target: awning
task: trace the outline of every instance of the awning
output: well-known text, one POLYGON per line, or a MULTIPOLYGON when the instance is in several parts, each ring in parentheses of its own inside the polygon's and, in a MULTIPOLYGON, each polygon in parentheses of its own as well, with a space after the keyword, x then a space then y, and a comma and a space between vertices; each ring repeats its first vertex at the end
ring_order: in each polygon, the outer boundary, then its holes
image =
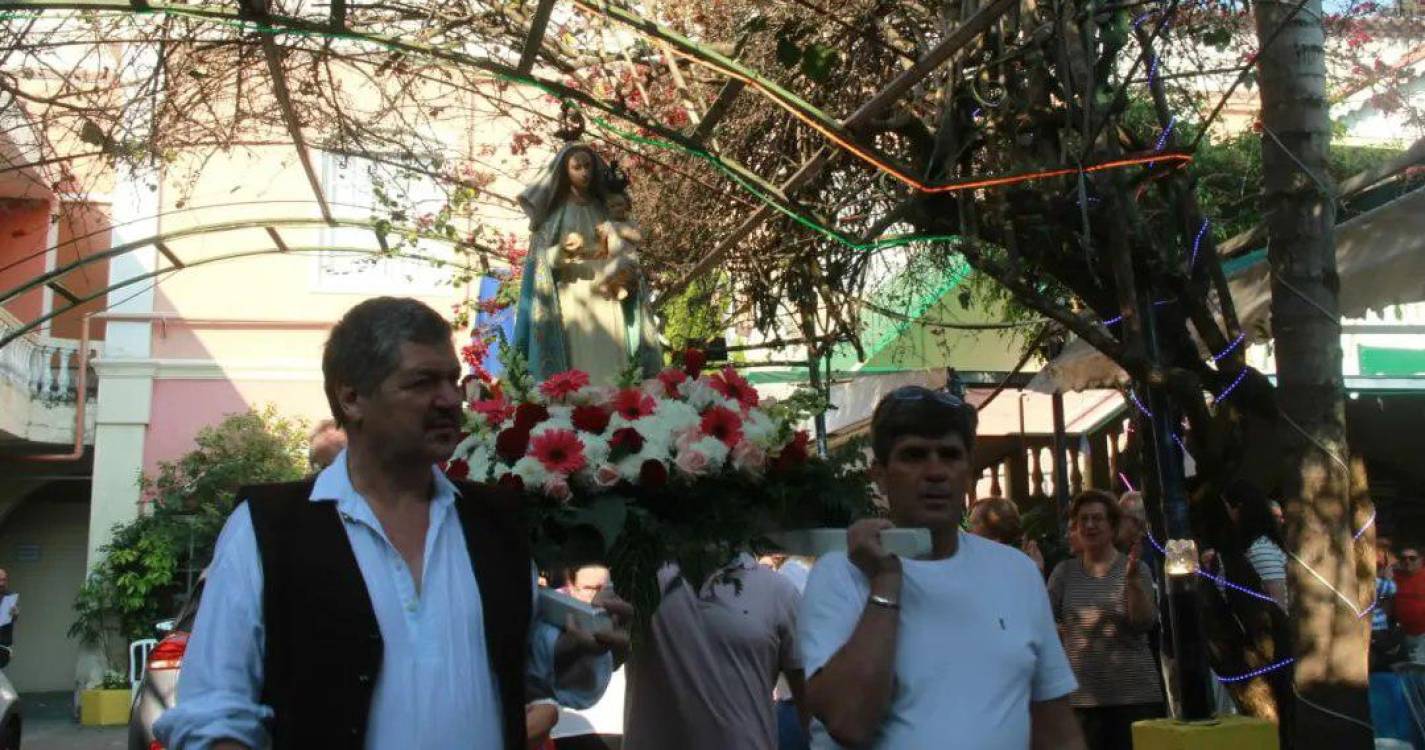
MULTIPOLYGON (((1342 317, 1362 317, 1367 311, 1392 305, 1425 300, 1425 188, 1408 194, 1337 226, 1335 236, 1340 291, 1339 300, 1342 317)), ((1111 387, 1128 381, 1125 371, 1082 340, 1075 339, 1029 383, 1028 389, 1046 393, 1075 391, 1097 387, 1111 387)), ((1224 264, 1236 309, 1249 344, 1262 340, 1269 331, 1271 292, 1266 250, 1259 250, 1224 264)))

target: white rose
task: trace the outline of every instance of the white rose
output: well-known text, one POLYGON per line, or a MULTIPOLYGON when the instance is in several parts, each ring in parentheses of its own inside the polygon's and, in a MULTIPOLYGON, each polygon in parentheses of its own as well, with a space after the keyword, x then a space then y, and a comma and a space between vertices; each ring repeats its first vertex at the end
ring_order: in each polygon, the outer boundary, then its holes
POLYGON ((722 441, 710 436, 706 436, 691 444, 690 448, 707 456, 710 466, 715 469, 723 466, 729 454, 729 449, 722 441))
POLYGON ((611 450, 608 441, 604 436, 585 433, 579 433, 578 436, 583 445, 587 467, 595 467, 604 463, 607 459, 611 450))
POLYGON ((682 384, 680 388, 686 399, 688 405, 700 413, 713 405, 723 405, 725 401, 724 397, 715 390, 703 379, 682 384))
POLYGON ((743 420, 743 431, 744 439, 764 449, 771 449, 779 434, 779 427, 765 412, 755 408, 743 420))

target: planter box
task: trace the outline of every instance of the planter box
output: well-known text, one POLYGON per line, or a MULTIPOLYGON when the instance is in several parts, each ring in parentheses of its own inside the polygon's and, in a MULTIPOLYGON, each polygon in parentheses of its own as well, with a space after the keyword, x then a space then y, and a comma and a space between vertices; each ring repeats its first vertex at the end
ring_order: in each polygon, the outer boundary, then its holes
POLYGON ((128 724, 132 692, 128 687, 120 689, 89 689, 81 692, 81 724, 88 726, 102 726, 123 725, 128 724))

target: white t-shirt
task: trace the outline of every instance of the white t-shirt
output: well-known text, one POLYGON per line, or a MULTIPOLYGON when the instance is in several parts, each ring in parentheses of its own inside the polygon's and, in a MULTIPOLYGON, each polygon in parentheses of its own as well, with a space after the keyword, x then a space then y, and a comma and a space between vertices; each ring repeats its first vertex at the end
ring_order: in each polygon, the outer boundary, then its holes
POLYGON ((554 739, 588 735, 608 735, 619 736, 623 734, 625 694, 624 670, 620 668, 613 672, 603 695, 595 705, 587 709, 579 710, 560 706, 558 720, 550 735, 554 739))
MULTIPOLYGON (((945 561, 904 560, 899 632, 895 660, 895 690, 889 712, 872 747, 888 750, 1024 750, 1030 743, 1030 703, 1060 698, 1073 692, 1077 685, 1060 642, 1041 575, 1029 558, 1016 549, 962 532, 957 553, 945 561)), ((849 639, 867 604, 870 583, 842 552, 823 556, 810 575, 798 619, 798 639, 808 677, 822 668, 849 639)), ((812 747, 821 750, 839 748, 818 723, 814 725, 812 747)))

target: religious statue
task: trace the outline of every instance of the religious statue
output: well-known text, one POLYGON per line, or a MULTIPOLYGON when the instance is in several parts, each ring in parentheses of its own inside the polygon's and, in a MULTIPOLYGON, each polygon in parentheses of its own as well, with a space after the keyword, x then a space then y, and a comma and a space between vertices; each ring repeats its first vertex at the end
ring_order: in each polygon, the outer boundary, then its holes
POLYGON ((638 266, 636 248, 641 236, 627 214, 629 203, 622 174, 611 174, 609 166, 586 144, 573 142, 564 145, 538 179, 519 195, 519 204, 530 220, 531 242, 524 268, 512 346, 524 356, 536 381, 573 368, 587 372, 594 384, 610 384, 635 356, 646 378, 654 376, 662 366, 662 357, 648 303, 648 289, 638 266))

